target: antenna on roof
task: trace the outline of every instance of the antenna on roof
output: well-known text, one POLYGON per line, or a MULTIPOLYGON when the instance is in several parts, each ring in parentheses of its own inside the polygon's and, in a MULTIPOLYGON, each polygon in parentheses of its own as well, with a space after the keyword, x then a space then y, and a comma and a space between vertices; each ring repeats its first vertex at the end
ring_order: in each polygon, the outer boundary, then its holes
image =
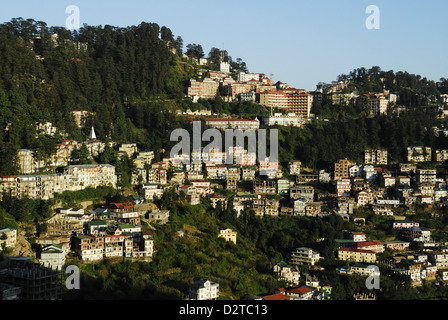
POLYGON ((225 53, 224 45, 224 41, 223 44, 221 52, 221 62, 224 62, 224 51, 225 53))

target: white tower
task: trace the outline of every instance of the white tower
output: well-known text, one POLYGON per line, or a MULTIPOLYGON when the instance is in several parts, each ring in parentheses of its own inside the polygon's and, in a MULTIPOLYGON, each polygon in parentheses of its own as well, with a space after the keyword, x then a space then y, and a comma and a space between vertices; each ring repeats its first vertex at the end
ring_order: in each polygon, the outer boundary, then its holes
POLYGON ((95 140, 97 139, 96 136, 94 128, 94 127, 92 124, 91 131, 89 137, 90 140, 95 140))

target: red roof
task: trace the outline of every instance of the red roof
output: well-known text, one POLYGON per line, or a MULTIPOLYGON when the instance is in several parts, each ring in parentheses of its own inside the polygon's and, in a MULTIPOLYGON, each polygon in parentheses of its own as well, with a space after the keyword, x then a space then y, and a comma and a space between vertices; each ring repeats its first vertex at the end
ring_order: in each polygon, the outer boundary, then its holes
POLYGON ((357 247, 364 247, 378 245, 382 245, 382 242, 378 241, 367 241, 365 242, 361 242, 357 243, 357 247))
POLYGON ((355 252, 366 253, 370 253, 374 254, 375 252, 371 250, 356 249, 350 248, 342 248, 338 250, 341 251, 346 251, 355 252))
POLYGON ((133 204, 131 202, 127 202, 125 203, 112 203, 110 204, 114 206, 118 209, 129 209, 133 208, 133 204))
POLYGON ((289 300, 290 298, 280 293, 276 294, 274 294, 266 296, 263 297, 263 300, 289 300))
POLYGON ((313 290, 307 287, 302 286, 302 287, 295 288, 287 291, 290 293, 296 293, 302 295, 307 293, 313 291, 313 290))

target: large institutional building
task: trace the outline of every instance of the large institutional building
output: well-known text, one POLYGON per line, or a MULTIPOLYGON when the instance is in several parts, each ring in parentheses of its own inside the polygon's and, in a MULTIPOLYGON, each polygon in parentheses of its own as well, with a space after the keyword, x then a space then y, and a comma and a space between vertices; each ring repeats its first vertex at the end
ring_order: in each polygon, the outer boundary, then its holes
POLYGON ((282 109, 286 109, 290 113, 294 113, 298 116, 309 118, 313 102, 313 96, 307 92, 301 90, 291 89, 285 89, 287 90, 273 91, 268 91, 260 93, 260 104, 267 107, 272 107, 282 109))

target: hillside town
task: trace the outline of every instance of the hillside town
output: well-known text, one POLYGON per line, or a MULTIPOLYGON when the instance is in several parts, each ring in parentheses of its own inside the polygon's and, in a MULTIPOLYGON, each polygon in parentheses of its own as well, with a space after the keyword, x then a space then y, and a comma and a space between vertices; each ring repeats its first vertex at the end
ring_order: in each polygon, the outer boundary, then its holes
MULTIPOLYGON (((448 194, 447 177, 438 170, 448 159, 448 150, 434 150, 425 146, 401 146, 407 154, 407 163, 390 163, 387 149, 365 149, 363 162, 358 163, 351 159, 341 159, 333 164, 332 170, 304 167, 298 158, 283 162, 260 158, 244 146, 231 146, 229 150, 193 151, 190 157, 196 161, 185 164, 182 156, 155 161, 154 150, 139 150, 137 143, 117 143, 96 135, 94 125, 84 142, 62 139, 55 154, 48 158, 39 158, 37 149, 22 149, 18 151, 17 163, 20 174, 0 177, 0 194, 20 199, 49 200, 62 193, 100 187, 121 188, 121 173, 113 165, 100 163, 76 164, 80 149, 86 150, 92 162, 107 146, 113 148, 119 156, 130 159, 134 167, 131 180, 133 202, 108 203, 104 206, 77 208, 57 207, 46 222, 47 230, 35 239, 33 254, 25 258, 36 259, 39 265, 60 274, 67 265, 68 256, 89 264, 107 259, 133 259, 150 262, 157 253, 157 244, 152 233, 143 226, 170 224, 170 212, 154 205, 167 190, 174 189, 192 206, 199 205, 204 198, 214 207, 231 208, 239 215, 247 209, 259 217, 303 216, 318 219, 336 214, 357 227, 348 231, 347 238, 337 240, 338 248, 335 254, 341 265, 334 270, 339 274, 358 274, 366 278, 378 275, 372 266, 383 266, 390 274, 404 275, 417 287, 425 281, 432 281, 445 285, 448 280, 448 248, 445 243, 434 241, 431 229, 408 218, 417 206, 430 209, 446 207, 448 194), (363 230, 376 227, 356 212, 372 213, 378 216, 391 218, 387 229, 393 236, 384 241, 368 238, 363 230), (383 252, 390 252, 390 258, 384 259, 383 252)), ((371 117, 397 111, 397 95, 386 91, 368 94, 342 93, 348 83, 338 80, 314 92, 297 89, 279 81, 275 83, 263 73, 245 73, 231 74, 228 63, 222 62, 219 71, 199 69, 198 80, 192 78, 187 87, 187 96, 194 104, 202 99, 214 99, 218 92, 225 101, 250 101, 268 110, 270 114, 247 119, 238 116, 218 115, 207 111, 178 113, 204 120, 207 127, 222 130, 257 130, 279 126, 302 127, 318 119, 311 112, 314 101, 330 100, 335 104, 362 104, 367 106, 371 117)), ((272 275, 289 285, 267 295, 246 297, 255 300, 331 300, 332 284, 318 276, 324 256, 312 247, 300 247, 291 252, 287 261, 279 261, 272 269, 272 275), (315 271, 314 275, 298 271, 304 265, 315 271)), ((196 278, 184 298, 195 300, 219 299, 219 284, 209 279, 196 278)), ((22 278, 16 271, 17 266, 0 270, 0 281, 16 281, 17 286, 1 285, 3 296, 12 299, 21 291, 28 298, 27 286, 17 289, 22 278)), ((3 252, 16 246, 21 231, 8 228, 0 231, 0 244, 3 252)), ((65 137, 52 123, 36 123, 40 135, 65 137)), ((230 228, 222 228, 217 235, 238 246, 238 234, 230 228)), ((73 115, 79 128, 85 127, 90 111, 74 110, 73 115)), ((356 300, 375 300, 375 290, 354 296, 356 300)), ((21 264, 24 257, 10 257, 12 262, 21 264)), ((177 236, 182 239, 185 230, 178 230, 177 236)), ((432 128, 443 133, 444 128, 432 128)), ((187 124, 193 119, 186 117, 187 124)))

